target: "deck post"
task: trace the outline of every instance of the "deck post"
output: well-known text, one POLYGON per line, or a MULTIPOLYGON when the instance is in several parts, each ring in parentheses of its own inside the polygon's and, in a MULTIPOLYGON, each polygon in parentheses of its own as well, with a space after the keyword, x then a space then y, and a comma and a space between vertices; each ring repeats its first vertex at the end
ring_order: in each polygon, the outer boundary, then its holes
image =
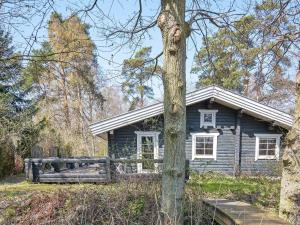
POLYGON ((108 182, 111 182, 111 164, 110 166, 111 162, 110 164, 110 158, 108 157, 106 157, 106 168, 107 178, 108 182))
POLYGON ((25 176, 26 180, 31 181, 33 180, 32 168, 32 164, 31 159, 27 158, 25 160, 25 169, 24 167, 25 172, 25 176))
POLYGON ((34 182, 38 182, 39 180, 40 166, 40 162, 32 162, 32 181, 34 182))

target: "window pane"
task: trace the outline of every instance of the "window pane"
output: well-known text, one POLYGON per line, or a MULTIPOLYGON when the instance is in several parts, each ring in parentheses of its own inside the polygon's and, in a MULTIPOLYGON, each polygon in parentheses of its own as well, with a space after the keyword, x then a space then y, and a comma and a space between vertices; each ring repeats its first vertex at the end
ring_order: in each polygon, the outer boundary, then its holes
POLYGON ((269 150, 268 153, 268 155, 275 156, 275 150, 269 150))
POLYGON ((266 156, 275 156, 276 142, 276 138, 260 138, 259 141, 259 155, 266 156))
POLYGON ((260 138, 260 142, 261 144, 266 143, 264 144, 268 143, 268 140, 264 138, 260 138))
POLYGON ((203 150, 204 146, 204 143, 197 143, 196 141, 196 148, 202 148, 203 150))
POLYGON ((213 149, 206 149, 205 152, 206 155, 213 155, 213 149))
POLYGON ((199 143, 204 143, 205 139, 204 137, 196 137, 196 142, 199 143))
POLYGON ((209 143, 213 143, 213 137, 206 137, 206 140, 205 141, 209 143))
POLYGON ((213 137, 207 137, 203 136, 205 137, 196 137, 196 154, 199 155, 213 155, 213 137))
POLYGON ((196 154, 199 155, 203 155, 204 153, 204 149, 199 149, 201 148, 197 149, 196 150, 196 154))
POLYGON ((142 136, 141 138, 142 142, 142 144, 152 144, 153 142, 153 137, 142 136))
POLYGON ((259 150, 259 155, 267 155, 267 150, 259 150))
POLYGON ((259 147, 259 149, 267 149, 267 146, 269 145, 262 143, 264 144, 260 144, 259 147))
POLYGON ((275 148, 276 144, 271 143, 273 144, 268 144, 268 149, 271 150, 269 149, 275 150, 275 148))
POLYGON ((268 145, 268 149, 275 149, 276 145, 276 141, 274 144, 273 142, 269 142, 268 145))
POLYGON ((213 149, 213 143, 206 143, 205 148, 208 149, 206 148, 213 149))
POLYGON ((142 148, 142 152, 149 153, 153 153, 154 147, 153 145, 142 145, 141 148, 142 148))
POLYGON ((268 143, 271 144, 276 144, 276 139, 274 138, 270 138, 269 140, 268 138, 268 143))
POLYGON ((207 123, 212 123, 212 117, 213 119, 212 113, 204 113, 203 118, 204 116, 204 122, 207 123))

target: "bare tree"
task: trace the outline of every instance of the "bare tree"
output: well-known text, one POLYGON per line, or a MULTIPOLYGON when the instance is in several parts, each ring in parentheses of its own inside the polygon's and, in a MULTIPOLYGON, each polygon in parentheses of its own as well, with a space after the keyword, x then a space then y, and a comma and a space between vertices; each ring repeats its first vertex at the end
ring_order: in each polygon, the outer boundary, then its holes
MULTIPOLYGON (((156 11, 151 15, 144 15, 145 1, 138 0, 137 9, 125 20, 118 20, 109 14, 116 3, 122 5, 121 1, 112 1, 110 9, 105 11, 97 0, 93 0, 89 5, 72 5, 74 15, 79 15, 92 21, 94 28, 99 31, 101 41, 113 53, 111 59, 103 59, 107 62, 117 64, 112 57, 127 45, 134 52, 150 34, 150 29, 158 25, 161 30, 163 47, 163 69, 162 73, 164 88, 165 149, 164 160, 162 202, 162 222, 166 224, 183 224, 183 212, 182 208, 184 189, 185 137, 185 104, 186 80, 185 76, 186 66, 186 38, 189 37, 195 49, 200 38, 206 38, 208 33, 217 28, 228 27, 232 26, 231 20, 244 14, 234 10, 235 1, 229 2, 225 11, 220 9, 222 4, 216 1, 200 0, 162 0, 156 11)), ((7 22, 7 26, 16 27, 13 18, 17 17, 24 22, 29 21, 38 12, 42 19, 34 29, 30 38, 24 38, 28 43, 26 54, 29 53, 46 16, 49 10, 55 10, 53 1, 38 1, 22 0, 13 6, 11 1, 5 0, 0 3, 0 9, 6 8, 5 13, 0 14, 0 18, 7 22), (16 10, 23 13, 13 14, 16 10)), ((299 2, 295 0, 274 0, 280 7, 273 12, 273 20, 263 25, 271 35, 277 20, 282 20, 287 16, 293 21, 297 29, 292 31, 281 27, 276 27, 278 30, 272 38, 277 40, 275 47, 286 44, 288 39, 291 48, 298 49, 299 33, 299 2)), ((299 168, 299 152, 295 154, 298 164, 284 163, 283 182, 287 180, 292 182, 298 187, 299 181, 292 181, 290 176, 286 176, 286 171, 299 168)), ((157 62, 162 53, 152 59, 157 62)), ((295 204, 299 204, 294 200, 288 199, 295 204)), ((281 199, 286 199, 284 192, 281 199)), ((246 5, 246 12, 250 6, 246 5)), ((298 152, 298 147, 293 149, 298 152)), ((296 110, 297 116, 300 112, 296 110)), ((299 134, 293 130, 292 133, 299 134)), ((299 93, 299 87, 296 92, 299 93)))
MULTIPOLYGON (((233 11, 231 8, 233 4, 229 4, 229 9, 224 12, 216 12, 211 9, 211 1, 202 0, 195 0, 191 1, 186 5, 186 0, 162 0, 156 12, 150 16, 144 15, 144 1, 138 0, 138 8, 128 20, 124 21, 118 21, 112 18, 109 14, 104 12, 97 0, 94 0, 90 5, 74 10, 74 15, 80 15, 97 19, 93 25, 99 30, 106 43, 110 47, 112 52, 118 52, 126 45, 131 47, 134 51, 139 47, 141 42, 149 35, 149 30, 157 25, 161 29, 163 47, 163 69, 162 73, 164 88, 164 121, 165 125, 164 136, 164 160, 162 186, 162 205, 161 212, 163 224, 183 224, 183 208, 184 188, 185 166, 185 147, 186 125, 186 107, 185 103, 186 89, 186 38, 189 37, 191 31, 193 31, 193 42, 196 43, 195 39, 197 35, 201 36, 208 32, 209 27, 208 23, 216 27, 231 26, 227 18, 233 11)), ((53 8, 53 1, 44 1, 46 5, 53 8)), ((158 59, 162 54, 158 54, 158 56, 153 58, 157 65, 158 59)), ((27 4, 25 0, 21 4, 27 4)), ((6 5, 10 5, 8 0, 6 5)))
POLYGON ((284 152, 283 159, 283 168, 281 185, 280 206, 280 216, 287 219, 294 224, 298 224, 300 220, 300 171, 300 61, 298 71, 296 78, 296 104, 294 114, 294 123, 292 128, 287 138, 287 146, 284 152))

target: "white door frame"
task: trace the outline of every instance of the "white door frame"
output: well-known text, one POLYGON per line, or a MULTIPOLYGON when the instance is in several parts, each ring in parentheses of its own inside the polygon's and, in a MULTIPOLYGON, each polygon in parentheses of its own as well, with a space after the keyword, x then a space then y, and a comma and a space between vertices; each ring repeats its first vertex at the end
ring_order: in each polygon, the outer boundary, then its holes
MULTIPOLYGON (((137 159, 141 159, 142 158, 141 141, 142 137, 151 137, 153 138, 154 146, 154 159, 158 159, 159 157, 159 136, 160 132, 152 131, 135 131, 135 132, 137 135, 137 159)), ((144 170, 142 168, 142 163, 138 163, 137 166, 137 172, 140 173, 146 173, 150 171, 144 170)), ((157 166, 157 164, 155 164, 155 169, 157 166)))

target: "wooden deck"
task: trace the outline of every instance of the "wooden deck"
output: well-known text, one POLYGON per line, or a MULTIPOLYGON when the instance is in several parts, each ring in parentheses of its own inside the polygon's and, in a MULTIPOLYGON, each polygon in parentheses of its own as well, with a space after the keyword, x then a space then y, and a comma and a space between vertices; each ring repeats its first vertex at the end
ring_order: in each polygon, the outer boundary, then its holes
POLYGON ((106 170, 103 168, 98 168, 91 165, 81 167, 72 169, 64 169, 59 172, 49 171, 44 172, 39 175, 39 182, 44 183, 106 183, 111 181, 108 179, 106 170))
POLYGON ((288 223, 278 217, 278 215, 274 213, 260 209, 247 203, 238 201, 221 199, 212 200, 206 199, 208 200, 204 200, 204 204, 208 207, 208 211, 215 220, 217 222, 221 225, 288 225, 288 223))
MULTIPOLYGON (((26 179, 33 182, 42 183, 109 183, 124 179, 138 179, 143 178, 152 179, 160 176, 160 169, 150 174, 141 173, 137 173, 137 164, 142 163, 149 162, 149 160, 135 159, 111 159, 107 157, 97 158, 45 158, 25 159, 25 165, 26 179)), ((155 159, 150 161, 157 164, 159 169, 164 160, 161 159, 155 159)), ((187 160, 186 169, 186 177, 188 180, 188 162, 187 160)))

